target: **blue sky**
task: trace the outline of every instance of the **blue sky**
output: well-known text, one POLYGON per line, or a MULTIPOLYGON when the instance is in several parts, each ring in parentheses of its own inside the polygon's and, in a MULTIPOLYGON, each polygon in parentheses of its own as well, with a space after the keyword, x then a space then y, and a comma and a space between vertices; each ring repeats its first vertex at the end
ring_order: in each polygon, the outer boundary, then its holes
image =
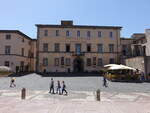
POLYGON ((132 33, 141 33, 145 32, 145 29, 150 28, 150 0, 1 0, 0 11, 0 29, 16 29, 20 30, 26 34, 33 38, 36 38, 36 29, 35 24, 60 24, 61 19, 62 20, 73 20, 74 24, 83 25, 116 26, 122 26, 123 28, 121 32, 121 36, 124 37, 130 37, 132 33))

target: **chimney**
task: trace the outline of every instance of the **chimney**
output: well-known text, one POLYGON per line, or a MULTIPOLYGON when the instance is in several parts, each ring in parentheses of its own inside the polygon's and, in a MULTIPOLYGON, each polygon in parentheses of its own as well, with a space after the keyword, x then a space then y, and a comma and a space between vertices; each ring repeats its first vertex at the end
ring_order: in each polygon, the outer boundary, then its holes
POLYGON ((65 21, 67 20, 62 20, 61 23, 62 26, 73 26, 73 21, 71 20, 67 21, 69 20, 65 21))

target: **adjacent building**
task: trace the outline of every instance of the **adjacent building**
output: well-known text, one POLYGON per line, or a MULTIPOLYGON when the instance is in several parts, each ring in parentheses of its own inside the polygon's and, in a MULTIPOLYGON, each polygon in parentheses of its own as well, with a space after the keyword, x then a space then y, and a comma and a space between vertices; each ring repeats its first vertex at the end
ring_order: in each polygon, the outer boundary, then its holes
MULTIPOLYGON (((145 33, 135 33, 130 37, 132 38, 126 39, 124 40, 128 40, 126 44, 130 48, 130 52, 129 50, 128 53, 129 55, 126 56, 123 54, 121 55, 125 57, 124 58, 123 60, 125 64, 131 67, 133 67, 139 70, 144 72, 146 77, 149 75, 150 75, 150 67, 149 69, 150 63, 150 29, 147 29, 145 33)), ((122 42, 124 42, 124 43, 126 42, 122 39, 121 38, 122 42)))
POLYGON ((120 33, 121 27, 115 26, 95 26, 79 25, 75 25, 74 26, 73 21, 61 21, 61 25, 49 25, 37 24, 37 56, 37 71, 42 72, 84 72, 99 71, 103 66, 103 65, 111 63, 119 63, 120 61, 120 33))
POLYGON ((36 55, 36 40, 34 39, 32 39, 20 31, 16 30, 0 30, 0 65, 4 65, 10 67, 11 67, 14 72, 20 72, 35 71, 36 55))

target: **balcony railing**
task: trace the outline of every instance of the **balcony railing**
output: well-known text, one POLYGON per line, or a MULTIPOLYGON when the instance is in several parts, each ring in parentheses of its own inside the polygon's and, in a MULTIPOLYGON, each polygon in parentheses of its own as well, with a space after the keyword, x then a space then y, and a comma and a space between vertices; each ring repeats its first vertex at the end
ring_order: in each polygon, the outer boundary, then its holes
POLYGON ((79 53, 75 52, 71 54, 73 55, 71 56, 84 56, 86 54, 82 52, 83 53, 79 53))

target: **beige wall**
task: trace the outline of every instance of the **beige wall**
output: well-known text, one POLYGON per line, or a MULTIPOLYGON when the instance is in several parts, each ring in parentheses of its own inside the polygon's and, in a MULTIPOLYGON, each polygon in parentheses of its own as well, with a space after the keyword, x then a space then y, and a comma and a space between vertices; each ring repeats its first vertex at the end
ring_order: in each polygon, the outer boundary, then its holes
MULTIPOLYGON (((6 32, 2 33, 1 31, 0 36, 0 65, 4 65, 5 60, 10 62, 10 66, 13 70, 15 73, 16 69, 16 66, 20 66, 20 62, 23 61, 25 66, 26 65, 28 64, 30 65, 29 69, 30 71, 34 71, 35 69, 35 63, 34 63, 36 59, 34 58, 30 58, 28 57, 29 51, 29 50, 33 53, 35 53, 36 49, 35 45, 37 44, 32 44, 32 40, 27 38, 24 36, 17 33, 12 32, 8 33, 10 32, 4 33, 6 32), (5 46, 8 46, 6 45, 11 46, 11 51, 10 55, 5 55, 5 46), (6 37, 7 34, 10 34, 11 35, 11 39, 7 40, 6 37), (24 48, 24 56, 22 56, 22 48, 24 48), (30 41, 31 43, 31 44, 29 43, 30 41), (24 39, 24 43, 23 41, 24 39)), ((35 42, 37 41, 33 42, 33 43, 37 43, 35 42)))
POLYGON ((146 46, 146 56, 150 56, 150 29, 147 29, 146 32, 146 37, 147 41, 146 46))

